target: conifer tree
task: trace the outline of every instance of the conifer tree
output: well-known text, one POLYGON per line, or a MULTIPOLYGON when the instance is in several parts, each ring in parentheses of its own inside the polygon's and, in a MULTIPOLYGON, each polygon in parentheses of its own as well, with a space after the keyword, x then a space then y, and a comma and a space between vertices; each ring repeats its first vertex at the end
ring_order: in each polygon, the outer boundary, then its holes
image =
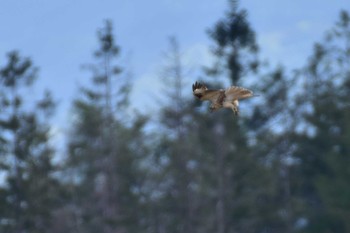
POLYGON ((348 220, 349 212, 349 202, 347 197, 349 190, 345 184, 349 179, 349 173, 345 166, 349 161, 348 129, 349 123, 349 104, 348 100, 350 64, 350 15, 342 10, 338 21, 326 35, 325 39, 314 46, 313 52, 304 68, 300 70, 298 78, 304 81, 304 89, 298 99, 306 125, 297 138, 298 145, 295 155, 300 162, 295 174, 298 180, 295 188, 305 202, 304 214, 307 221, 305 232, 347 232, 350 228, 348 220))
POLYGON ((52 226, 53 222, 53 214, 59 202, 60 185, 54 175, 57 170, 55 166, 52 162, 54 152, 49 142, 50 136, 49 118, 53 112, 54 108, 54 102, 48 91, 43 99, 33 104, 23 94, 26 88, 31 86, 37 75, 37 68, 33 66, 32 61, 28 58, 22 58, 17 51, 13 51, 8 54, 8 61, 6 65, 0 69, 1 103, 0 124, 1 131, 0 135, 2 144, 1 157, 2 166, 6 178, 4 187, 2 187, 2 195, 1 222, 0 229, 4 232, 44 232, 52 226))
MULTIPOLYGON (((270 185, 266 169, 258 160, 255 153, 251 149, 247 125, 244 119, 247 113, 243 112, 239 117, 234 118, 230 112, 223 110, 210 116, 202 124, 208 138, 203 138, 203 146, 212 158, 212 167, 209 175, 213 177, 211 189, 215 190, 212 200, 215 212, 215 226, 212 230, 220 233, 229 232, 256 232, 263 231, 269 227, 268 222, 271 218, 266 220, 261 213, 265 212, 268 208, 267 202, 258 202, 257 200, 269 198, 269 189, 270 185)), ((258 71, 259 62, 257 58, 258 47, 255 38, 255 33, 248 20, 246 10, 239 10, 237 1, 230 1, 229 9, 224 18, 218 21, 214 27, 209 31, 209 36, 213 39, 214 45, 213 53, 217 60, 211 69, 207 69, 207 74, 214 77, 218 81, 233 85, 243 85, 246 78, 258 71)))
POLYGON ((249 73, 257 71, 259 64, 257 56, 258 48, 255 37, 255 33, 250 24, 247 17, 247 11, 239 9, 237 0, 229 0, 229 9, 223 19, 219 20, 213 28, 208 31, 209 36, 216 43, 212 50, 213 54, 218 58, 213 67, 207 69, 208 73, 212 75, 219 75, 220 73, 228 78, 231 84, 238 85, 242 78, 248 75, 249 73))
POLYGON ((140 139, 145 121, 145 117, 139 117, 134 121, 126 119, 126 107, 128 107, 129 80, 126 80, 118 63, 120 48, 116 44, 111 21, 106 21, 104 27, 98 31, 99 47, 95 54, 96 63, 85 66, 93 74, 91 79, 93 86, 81 88, 81 96, 74 101, 73 109, 75 117, 69 143, 68 171, 72 172, 74 178, 75 188, 73 188, 73 203, 76 207, 75 213, 81 221, 76 230, 84 232, 132 232, 137 231, 139 226, 137 217, 139 213, 133 210, 138 208, 137 190, 139 190, 140 183, 143 176, 139 175, 139 165, 138 161, 146 152, 140 139))
POLYGON ((155 181, 156 191, 160 193, 160 197, 156 199, 155 216, 157 223, 154 228, 167 232, 199 232, 200 215, 199 210, 199 205, 203 200, 198 195, 198 168, 200 161, 198 161, 197 145, 193 138, 196 133, 193 122, 194 117, 192 109, 193 105, 193 101, 189 100, 186 91, 190 85, 186 78, 186 66, 183 62, 182 52, 176 37, 171 37, 169 41, 169 48, 165 55, 165 62, 160 76, 164 84, 165 88, 164 96, 162 106, 160 113, 160 129, 157 136, 158 140, 156 152, 154 155, 154 160, 157 167, 159 167, 155 173, 155 177, 159 179, 155 181))

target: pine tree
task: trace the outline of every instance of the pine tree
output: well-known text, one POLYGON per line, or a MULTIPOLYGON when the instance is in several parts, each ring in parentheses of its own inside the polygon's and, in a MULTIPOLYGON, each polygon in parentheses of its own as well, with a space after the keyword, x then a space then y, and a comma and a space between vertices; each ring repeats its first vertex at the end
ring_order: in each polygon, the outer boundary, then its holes
MULTIPOLYGON (((212 167, 207 171, 212 178, 210 187, 208 187, 214 194, 211 199, 214 212, 214 227, 210 230, 222 233, 227 232, 257 232, 269 229, 268 221, 263 217, 268 209, 268 203, 260 200, 268 200, 271 186, 267 170, 259 161, 251 148, 249 139, 248 128, 244 119, 245 113, 235 119, 230 112, 223 110, 206 117, 205 121, 201 123, 203 136, 201 145, 212 160, 212 167)), ((216 62, 212 68, 207 70, 207 74, 225 83, 236 85, 243 84, 248 75, 256 73, 259 64, 257 57, 258 47, 255 40, 255 34, 247 18, 247 11, 239 10, 237 1, 230 1, 230 7, 225 17, 219 21, 209 32, 210 37, 214 40, 215 46, 213 53, 216 57, 216 62)))
MULTIPOLYGON (((262 93, 259 97, 259 102, 253 106, 253 111, 251 116, 247 121, 249 128, 249 133, 253 142, 253 148, 255 156, 269 169, 270 179, 273 185, 269 194, 270 206, 269 212, 271 217, 269 221, 270 230, 276 232, 293 232, 296 223, 300 218, 301 207, 302 203, 300 199, 293 191, 293 185, 296 181, 293 175, 293 171, 297 165, 297 160, 293 154, 297 143, 295 139, 298 124, 300 124, 302 116, 301 110, 299 109, 293 94, 298 93, 298 89, 292 85, 296 83, 296 79, 288 76, 283 67, 279 66, 276 70, 269 71, 265 74, 260 75, 259 82, 255 85, 254 90, 258 93, 262 93)), ((265 69, 270 69, 267 65, 265 69)))
POLYGON ((203 200, 198 193, 198 169, 200 162, 198 157, 196 141, 194 139, 196 132, 193 122, 194 117, 192 109, 194 101, 190 101, 185 93, 186 86, 190 86, 186 78, 186 66, 183 62, 183 59, 179 44, 175 37, 171 37, 169 41, 170 47, 165 55, 166 61, 162 70, 161 77, 165 87, 163 102, 163 106, 160 112, 159 129, 157 132, 158 141, 156 147, 156 152, 153 157, 154 164, 159 169, 152 171, 155 168, 150 168, 155 178, 153 185, 157 188, 150 193, 151 196, 154 192, 159 193, 157 198, 150 199, 153 206, 154 218, 154 224, 153 231, 166 232, 200 232, 201 213, 199 211, 200 204, 203 200))
POLYGON ((231 84, 238 85, 240 80, 241 79, 253 71, 253 72, 257 71, 259 64, 257 56, 258 48, 255 37, 255 33, 250 24, 247 18, 247 10, 239 10, 238 5, 238 1, 234 0, 229 0, 229 9, 224 18, 218 21, 212 29, 208 31, 209 36, 213 39, 215 45, 212 51, 214 55, 218 58, 217 61, 212 68, 206 70, 210 75, 217 75, 221 73, 228 78, 231 84))
POLYGON ((50 129, 48 120, 54 109, 54 103, 51 96, 48 91, 43 100, 37 102, 33 109, 30 105, 31 103, 24 98, 23 91, 32 84, 37 75, 37 68, 33 67, 31 60, 28 58, 22 58, 17 51, 8 53, 8 62, 0 71, 1 99, 1 106, 2 110, 0 115, 1 139, 2 143, 1 160, 3 166, 6 179, 5 185, 2 189, 3 202, 1 210, 1 221, 0 230, 6 232, 44 232, 52 226, 53 222, 53 214, 55 209, 59 203, 59 198, 60 186, 58 180, 54 177, 54 173, 57 169, 52 162, 54 152, 49 142, 50 137, 49 133, 50 129))
POLYGON ((75 207, 74 214, 80 221, 75 230, 82 232, 137 232, 139 225, 138 213, 134 210, 139 208, 137 195, 143 175, 139 175, 139 159, 147 153, 141 139, 143 126, 146 122, 144 117, 139 117, 134 121, 126 121, 126 108, 128 104, 129 80, 122 80, 122 69, 116 64, 119 58, 120 48, 115 43, 111 21, 106 21, 105 26, 98 32, 99 48, 95 53, 96 63, 86 66, 92 73, 92 79, 93 87, 84 87, 81 91, 81 97, 75 100, 73 109, 75 117, 68 147, 69 151, 68 166, 73 176, 73 203, 75 207))
POLYGON ((303 116, 307 125, 297 139, 299 144, 295 153, 300 162, 299 170, 296 171, 296 175, 299 179, 298 186, 298 192, 305 201, 307 224, 304 232, 347 232, 350 228, 348 223, 349 211, 349 202, 347 196, 349 190, 344 184, 349 180, 349 173, 345 167, 349 160, 348 130, 349 120, 349 106, 348 102, 350 63, 350 18, 348 12, 342 11, 339 20, 326 36, 325 40, 315 45, 313 53, 304 69, 300 71, 300 78, 304 78, 305 88, 300 97, 303 101, 301 107, 304 107, 303 116))

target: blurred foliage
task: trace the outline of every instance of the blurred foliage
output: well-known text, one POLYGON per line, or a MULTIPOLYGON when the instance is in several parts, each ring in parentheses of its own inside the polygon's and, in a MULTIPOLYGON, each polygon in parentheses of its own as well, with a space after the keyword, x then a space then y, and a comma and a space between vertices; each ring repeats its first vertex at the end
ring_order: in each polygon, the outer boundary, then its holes
POLYGON ((270 68, 258 60, 259 52, 254 30, 249 22, 247 11, 239 8, 238 1, 231 0, 226 14, 207 31, 213 43, 212 52, 215 58, 212 66, 203 70, 208 85, 215 87, 227 84, 250 84, 249 88, 261 95, 255 100, 246 100, 244 105, 250 109, 235 118, 230 111, 223 110, 210 114, 203 103, 185 96, 190 87, 180 44, 175 37, 170 38, 160 78, 166 87, 159 105, 159 114, 146 116, 136 113, 131 115, 129 95, 132 82, 121 62, 121 49, 116 42, 111 21, 107 21, 97 33, 98 47, 94 54, 94 63, 82 66, 89 71, 91 84, 80 88, 78 97, 72 101, 72 119, 67 137, 67 148, 64 154, 55 153, 55 145, 51 144, 52 135, 51 118, 55 113, 56 102, 48 90, 43 98, 33 103, 24 96, 24 90, 36 82, 38 71, 29 58, 24 58, 16 51, 10 52, 4 65, 0 69, 0 169, 4 179, 0 186, 0 232, 7 232, 73 232, 128 232, 229 233, 233 232, 260 233, 298 232, 313 233, 350 231, 349 145, 350 137, 350 18, 348 12, 342 11, 338 20, 322 40, 315 44, 313 51, 304 66, 289 74, 283 66, 270 68), (60 162, 53 162, 59 156, 60 162))
POLYGON ((54 154, 54 148, 50 145, 49 118, 54 109, 54 103, 48 91, 42 100, 38 100, 34 108, 28 107, 31 105, 22 94, 24 89, 32 85, 36 77, 37 68, 33 66, 30 58, 22 58, 18 52, 15 51, 8 54, 8 62, 0 71, 1 101, 2 105, 0 114, 1 159, 1 171, 6 175, 0 189, 1 196, 0 213, 1 218, 0 225, 1 232, 43 232, 52 226, 53 215, 55 210, 61 203, 62 186, 55 175, 57 169, 52 162, 54 154))

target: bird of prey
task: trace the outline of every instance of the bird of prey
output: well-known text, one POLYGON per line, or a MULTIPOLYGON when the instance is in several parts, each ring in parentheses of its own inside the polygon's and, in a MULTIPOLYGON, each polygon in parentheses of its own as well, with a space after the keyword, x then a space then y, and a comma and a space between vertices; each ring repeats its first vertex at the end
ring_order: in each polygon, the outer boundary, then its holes
POLYGON ((232 109, 235 115, 239 115, 239 110, 238 108, 239 104, 239 100, 247 98, 254 96, 252 91, 241 87, 236 86, 232 86, 226 89, 210 90, 204 85, 201 83, 197 82, 192 85, 193 94, 199 99, 203 101, 208 100, 212 102, 210 108, 211 112, 215 111, 221 108, 228 108, 232 109))

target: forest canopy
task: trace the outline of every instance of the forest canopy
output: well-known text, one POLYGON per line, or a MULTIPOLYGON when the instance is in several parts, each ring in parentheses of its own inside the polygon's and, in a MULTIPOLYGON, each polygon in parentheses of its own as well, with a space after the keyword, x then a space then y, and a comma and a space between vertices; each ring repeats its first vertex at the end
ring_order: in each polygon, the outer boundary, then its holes
POLYGON ((93 50, 93 63, 82 62, 84 69, 82 73, 91 84, 80 86, 75 97, 71 101, 73 116, 67 127, 64 150, 59 150, 52 140, 52 118, 56 113, 57 102, 49 89, 36 100, 26 97, 26 90, 41 80, 39 71, 40 65, 20 51, 12 50, 1 56, 5 61, 0 67, 0 167, 3 178, 0 187, 0 231, 9 233, 30 232, 106 232, 131 233, 135 232, 229 233, 237 232, 254 233, 303 232, 307 233, 350 232, 350 171, 348 167, 350 160, 350 14, 342 10, 334 24, 313 47, 304 64, 291 72, 286 66, 271 67, 259 58, 259 45, 247 11, 240 8, 237 1, 229 1, 226 13, 212 25, 208 25, 207 35, 212 44, 213 65, 202 67, 197 78, 212 87, 221 87, 228 84, 245 86, 260 94, 259 99, 244 101, 245 111, 235 118, 230 111, 223 110, 210 114, 207 105, 186 94, 191 88, 186 70, 189 69, 182 56, 181 43, 176 37, 171 37, 159 79, 165 87, 157 112, 141 113, 130 110, 133 80, 122 61, 123 49, 119 44, 112 21, 106 20, 97 31, 98 46, 93 50))

